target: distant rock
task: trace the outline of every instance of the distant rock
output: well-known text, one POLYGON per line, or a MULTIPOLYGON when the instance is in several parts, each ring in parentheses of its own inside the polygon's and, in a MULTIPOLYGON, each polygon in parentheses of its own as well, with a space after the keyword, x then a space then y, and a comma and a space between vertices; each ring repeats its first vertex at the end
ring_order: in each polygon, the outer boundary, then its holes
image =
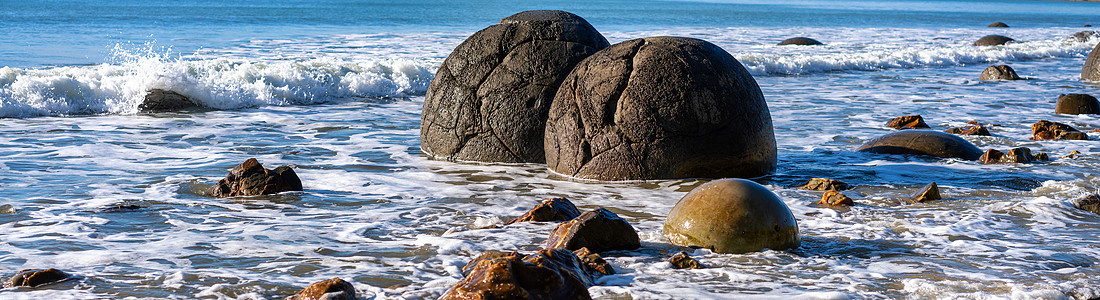
POLYGON ((974 42, 972 46, 986 46, 1003 45, 1010 42, 1014 42, 1015 40, 1011 38, 999 35, 987 35, 974 42))
POLYGON ((1073 201, 1074 206, 1079 209, 1091 212, 1095 214, 1100 214, 1100 195, 1092 194, 1080 199, 1078 199, 1073 201))
POLYGON ((505 225, 520 222, 545 222, 560 221, 562 222, 571 220, 581 215, 581 214, 575 205, 565 198, 560 197, 556 197, 545 200, 535 207, 523 215, 505 223, 505 225))
POLYGON ((847 183, 837 180, 830 179, 824 178, 813 178, 800 188, 802 189, 822 191, 831 190, 835 190, 840 191, 849 189, 849 185, 847 183))
POLYGON ((288 166, 280 166, 273 170, 268 170, 262 167, 256 159, 250 158, 244 162, 232 169, 229 174, 210 189, 209 193, 215 197, 225 197, 248 196, 272 194, 288 191, 302 191, 302 184, 295 172, 288 166))
POLYGON ((824 193, 821 200, 817 202, 817 204, 831 206, 852 206, 855 204, 853 200, 845 195, 839 192, 833 190, 829 190, 824 193))
POLYGON ((533 299, 592 299, 587 290, 601 274, 588 268, 573 252, 559 248, 557 249, 544 249, 535 254, 521 257, 519 253, 513 252, 506 255, 471 262, 470 272, 459 282, 443 294, 439 299, 444 300, 533 299))
POLYGON ((1086 94, 1061 94, 1058 96, 1055 113, 1060 114, 1100 114, 1100 102, 1093 96, 1086 94))
POLYGON ((1021 79, 1015 71, 1014 69, 1007 65, 993 65, 995 66, 990 66, 983 70, 978 80, 988 81, 995 80, 1019 80, 1021 79))
POLYGON ((967 126, 949 128, 943 132, 959 135, 967 135, 988 136, 992 136, 988 129, 984 126, 975 121, 970 121, 967 126))
POLYGON ((668 261, 674 269, 702 269, 706 267, 698 261, 690 256, 684 251, 680 251, 669 258, 668 261))
POLYGON ((1066 39, 1070 41, 1081 42, 1085 42, 1089 40, 1091 38, 1097 35, 1097 31, 1080 31, 1071 36, 1066 39))
POLYGON ((668 214, 663 227, 663 233, 673 245, 707 248, 719 253, 744 253, 760 251, 764 249, 782 250, 800 247, 801 241, 796 221, 788 206, 773 193, 765 187, 752 181, 740 179, 722 179, 712 181, 695 188, 681 199, 668 214))
POLYGON ((69 275, 59 270, 52 268, 47 269, 23 269, 3 284, 3 288, 20 287, 36 287, 60 282, 69 279, 69 275))
POLYGON ((139 104, 138 109, 141 112, 166 112, 177 111, 198 106, 188 98, 174 91, 158 89, 151 89, 144 98, 143 102, 139 104))
POLYGON ((914 115, 907 115, 893 118, 886 123, 886 126, 896 129, 925 129, 930 128, 925 122, 921 115, 918 114, 914 115))
POLYGON ((1100 50, 1100 42, 1091 51, 1087 57, 1082 69, 1081 76, 1082 79, 1092 81, 1100 81, 1100 50))
POLYGON ((804 37, 796 37, 790 38, 782 41, 776 44, 780 46, 787 45, 822 45, 824 44, 812 38, 804 37))
POLYGON ((1005 23, 1001 22, 997 21, 999 22, 994 22, 988 25, 987 27, 1006 27, 1004 28, 1010 27, 1005 23))
POLYGON ((1054 140, 1058 139, 1071 140, 1088 140, 1087 134, 1079 131, 1071 126, 1062 123, 1043 120, 1041 120, 1031 126, 1033 135, 1032 140, 1054 140))
POLYGON ((912 203, 917 203, 934 200, 938 200, 942 199, 940 193, 938 186, 935 182, 933 182, 921 188, 921 189, 916 192, 910 195, 910 199, 912 203))
POLYGON ((1021 163, 1028 163, 1038 160, 1031 153, 1030 149, 1025 147, 1011 148, 1008 152, 1002 152, 994 149, 990 149, 985 152, 979 160, 983 164, 1021 163))
POLYGON ((332 278, 332 279, 316 282, 305 288, 295 295, 286 298, 286 300, 356 300, 356 292, 352 284, 345 281, 339 278, 332 278))
POLYGON ((925 155, 946 158, 959 158, 967 160, 976 160, 984 153, 971 143, 955 135, 931 130, 904 130, 884 135, 868 142, 856 149, 855 151, 885 154, 925 155))
POLYGON ((598 208, 587 212, 572 220, 558 225, 544 244, 544 248, 562 248, 570 250, 577 250, 581 248, 587 248, 596 253, 614 250, 632 250, 641 247, 640 239, 635 230, 628 222, 615 214, 603 208, 598 208))

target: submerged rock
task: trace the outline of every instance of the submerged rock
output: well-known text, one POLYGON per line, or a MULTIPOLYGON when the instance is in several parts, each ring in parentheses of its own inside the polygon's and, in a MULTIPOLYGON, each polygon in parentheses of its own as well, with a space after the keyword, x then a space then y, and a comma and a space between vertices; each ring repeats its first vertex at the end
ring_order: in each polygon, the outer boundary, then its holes
POLYGON ((1055 109, 1055 113, 1060 114, 1100 114, 1100 102, 1093 96, 1086 94, 1060 94, 1057 100, 1057 104, 1055 109))
POLYGON ((1041 120, 1031 126, 1033 135, 1032 140, 1053 140, 1057 139, 1072 140, 1088 140, 1087 134, 1079 131, 1071 126, 1062 123, 1043 120, 1041 120))
POLYGON ((1011 148, 1008 152, 1002 152, 994 149, 990 149, 985 152, 979 160, 983 164, 1017 163, 1027 163, 1038 160, 1031 154, 1030 149, 1025 147, 1011 148))
POLYGON ((968 125, 961 127, 957 127, 949 128, 943 132, 959 135, 968 135, 987 136, 991 136, 991 134, 986 127, 974 121, 968 123, 968 125))
POLYGON ((1096 214, 1100 214, 1100 195, 1092 194, 1080 199, 1073 201, 1074 206, 1079 209, 1091 212, 1096 214))
POLYGON ((615 214, 603 208, 598 208, 587 212, 572 220, 559 224, 551 234, 545 244, 544 248, 562 248, 570 250, 577 250, 581 248, 587 248, 596 253, 613 250, 632 250, 641 247, 640 239, 635 230, 629 223, 615 214))
POLYGON ((600 276, 598 272, 589 269, 574 253, 564 249, 542 249, 538 253, 521 257, 519 253, 513 252, 503 256, 496 256, 490 259, 477 260, 468 275, 439 298, 447 300, 467 299, 592 299, 587 289, 593 285, 594 280, 600 276))
POLYGON ((505 223, 505 225, 520 222, 540 222, 563 221, 569 221, 581 215, 581 214, 575 205, 565 198, 560 197, 556 197, 545 200, 535 207, 523 215, 505 223))
POLYGON ((1010 27, 1005 23, 1001 22, 997 21, 998 22, 994 22, 988 25, 987 27, 1006 27, 1004 28, 1010 27))
POLYGON ((492 162, 544 162, 543 138, 548 109, 562 81, 580 61, 599 50, 608 47, 608 41, 583 18, 568 12, 553 10, 523 11, 503 19, 497 24, 476 32, 456 47, 439 68, 425 96, 421 126, 421 147, 424 153, 435 159, 492 162))
POLYGON ((210 189, 209 193, 215 197, 226 197, 249 196, 280 193, 286 191, 302 191, 302 184, 295 172, 288 166, 280 166, 273 170, 268 170, 262 167, 256 159, 250 158, 244 162, 232 169, 229 174, 210 189))
POLYGON ((356 300, 356 292, 352 284, 345 281, 339 278, 332 278, 332 279, 316 282, 305 288, 295 295, 285 298, 288 300, 356 300))
POLYGON ((813 178, 800 188, 802 189, 822 191, 831 190, 835 190, 840 191, 849 189, 849 185, 847 183, 837 180, 830 179, 824 178, 813 178))
POLYGON ((855 204, 853 200, 845 195, 839 192, 833 190, 829 190, 824 193, 821 200, 816 203, 818 204, 832 206, 852 206, 855 204))
POLYGON ((143 102, 139 104, 138 109, 141 112, 165 112, 176 111, 198 106, 188 98, 174 91, 158 89, 151 89, 144 98, 143 102))
POLYGON ((959 158, 967 160, 976 160, 984 153, 971 143, 955 135, 942 132, 927 130, 904 130, 884 135, 868 142, 859 147, 856 151, 873 153, 890 154, 924 155, 945 158, 959 158))
POLYGON ((1082 69, 1081 74, 1081 78, 1085 80, 1094 81, 1100 81, 1100 50, 1100 43, 1098 43, 1091 51, 1088 55, 1082 69))
POLYGON ((799 247, 801 242, 796 221, 786 204, 764 186, 748 180, 738 179, 722 179, 709 182, 694 189, 682 198, 670 211, 663 226, 663 232, 673 245, 707 248, 719 253, 746 253, 768 249, 781 250, 799 247))
POLYGON ((909 115, 897 117, 893 118, 886 123, 886 126, 897 129, 925 129, 930 128, 923 119, 921 115, 917 114, 918 115, 909 115))
POLYGON ((22 270, 7 281, 2 286, 6 288, 15 287, 34 287, 61 282, 70 278, 69 275, 59 270, 52 268, 47 269, 26 269, 22 270))
POLYGON ((1009 66, 1005 65, 993 65, 995 66, 990 66, 983 70, 978 80, 983 80, 987 81, 992 80, 1019 80, 1021 79, 1015 71, 1014 69, 1009 66))
POLYGON ((1071 36, 1066 39, 1068 40, 1078 42, 1085 42, 1089 40, 1091 38, 1097 35, 1097 31, 1080 31, 1071 36))
POLYGON ((706 267, 698 261, 690 256, 684 251, 680 251, 669 258, 668 261, 674 269, 702 269, 706 267))
POLYGON ((579 63, 562 85, 550 110, 546 131, 546 163, 556 173, 583 179, 606 180, 635 180, 681 178, 756 177, 772 173, 778 161, 771 117, 765 99, 752 75, 726 51, 706 41, 679 37, 651 37, 625 41, 600 51, 579 63))
POLYGON ((940 193, 938 186, 934 181, 909 196, 912 203, 917 203, 934 200, 938 200, 942 199, 940 193))
POLYGON ((790 38, 782 41, 776 44, 780 46, 787 45, 822 45, 824 44, 812 38, 804 37, 796 37, 790 38))
POLYGON ((975 46, 986 46, 1003 45, 1010 42, 1014 42, 1015 40, 1011 38, 999 35, 987 35, 974 42, 972 45, 975 46))

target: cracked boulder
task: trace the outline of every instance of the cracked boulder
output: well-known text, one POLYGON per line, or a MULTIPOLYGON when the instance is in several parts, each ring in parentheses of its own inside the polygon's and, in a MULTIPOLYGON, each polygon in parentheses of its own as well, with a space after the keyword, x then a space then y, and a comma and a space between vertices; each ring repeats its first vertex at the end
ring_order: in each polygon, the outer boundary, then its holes
POLYGON ((505 18, 496 24, 475 33, 459 45, 440 66, 428 89, 423 108, 421 128, 421 148, 430 157, 443 160, 520 163, 525 162, 544 162, 543 137, 548 109, 561 82, 579 61, 608 46, 606 39, 581 17, 562 11, 545 10, 541 11, 526 11, 505 18))
POLYGON ((759 177, 770 173, 776 168, 776 146, 770 114, 765 100, 755 80, 739 62, 723 49, 704 40, 676 37, 651 37, 625 41, 598 52, 578 64, 559 89, 550 110, 545 139, 546 163, 554 172, 575 178, 599 180, 631 180, 685 178, 759 177))
POLYGON ((1085 80, 1094 81, 1100 81, 1100 50, 1100 44, 1097 44, 1093 49, 1088 55, 1085 62, 1081 72, 1081 78, 1085 80))

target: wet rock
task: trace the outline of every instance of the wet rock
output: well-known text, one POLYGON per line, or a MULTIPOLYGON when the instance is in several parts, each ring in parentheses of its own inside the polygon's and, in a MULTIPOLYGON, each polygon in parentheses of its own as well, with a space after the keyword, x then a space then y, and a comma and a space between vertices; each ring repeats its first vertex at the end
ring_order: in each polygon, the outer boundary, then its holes
POLYGON ((1048 154, 1044 152, 1039 152, 1041 153, 1036 154, 1034 158, 1035 158, 1035 161, 1050 161, 1049 156, 1048 154))
POLYGON ((1097 31, 1080 31, 1071 36, 1066 39, 1070 41, 1081 42, 1085 42, 1089 40, 1091 38, 1097 35, 1097 31))
POLYGON ((53 268, 48 269, 28 269, 22 270, 7 281, 2 286, 6 288, 15 287, 34 287, 61 282, 71 277, 63 272, 53 268))
POLYGON ((1092 81, 1100 81, 1100 51, 1097 50, 1100 49, 1100 44, 1097 44, 1091 51, 1087 57, 1082 69, 1081 76, 1082 79, 1092 81))
POLYGON ((684 251, 680 251, 669 258, 668 261, 674 269, 702 269, 706 267, 700 263, 700 262, 690 256, 684 251))
POLYGON ((1011 38, 999 35, 987 35, 974 42, 972 45, 975 46, 984 46, 1003 45, 1010 42, 1014 42, 1015 40, 1011 38))
POLYGON ((1088 138, 1087 134, 1079 131, 1071 126, 1062 123, 1043 120, 1041 120, 1031 126, 1033 135, 1032 140, 1053 140, 1057 139, 1074 140, 1087 140, 1088 138))
POLYGON ((598 254, 593 252, 585 247, 579 249, 572 252, 591 270, 604 275, 612 275, 616 273, 612 265, 605 260, 598 254))
POLYGON ((592 299, 587 289, 598 275, 587 269, 574 253, 564 249, 542 249, 538 253, 522 257, 514 252, 504 256, 478 261, 469 274, 444 294, 440 299, 559 299, 592 299))
POLYGON ((1081 153, 1079 151, 1073 150, 1068 154, 1062 157, 1062 158, 1067 159, 1073 159, 1078 158, 1081 153))
POLYGON ((983 70, 978 80, 983 80, 987 81, 994 80, 1017 80, 1021 79, 1015 71, 1014 69, 1009 66, 1005 65, 993 65, 995 66, 990 66, 983 70))
POLYGON ((632 250, 641 247, 640 240, 634 228, 627 222, 614 213, 602 208, 598 208, 587 212, 572 220, 558 225, 544 244, 544 248, 562 248, 570 250, 576 250, 586 247, 596 253, 614 250, 632 250))
POLYGON ((176 111, 196 107, 196 104, 186 97, 174 91, 158 89, 149 90, 142 103, 139 104, 138 109, 141 112, 165 112, 176 111))
POLYGON ((357 299, 355 290, 353 285, 339 278, 332 278, 332 279, 316 282, 305 288, 295 295, 285 298, 288 300, 353 300, 357 299))
POLYGON ((505 225, 520 222, 540 222, 567 221, 571 220, 581 215, 581 214, 574 204, 565 198, 559 197, 549 199, 545 200, 535 207, 523 215, 505 223, 505 225))
POLYGON ((520 255, 516 252, 506 252, 494 250, 489 250, 484 252, 470 261, 462 268, 462 272, 464 276, 469 275, 472 270, 482 261, 492 260, 494 259, 511 256, 516 256, 520 255))
POLYGON ((1057 104, 1055 109, 1055 113, 1060 114, 1100 114, 1100 104, 1095 97, 1087 94, 1060 94, 1057 100, 1057 104))
POLYGON ((817 204, 832 206, 852 206, 855 204, 853 200, 845 195, 837 191, 829 190, 824 193, 821 200, 817 204))
POLYGON ((460 44, 443 62, 432 81, 425 97, 421 127, 421 147, 424 153, 435 159, 492 162, 544 162, 543 138, 547 112, 562 81, 578 62, 608 45, 607 40, 584 19, 568 12, 552 10, 539 10, 522 12, 503 19, 496 24, 475 33, 460 44))
POLYGON ((1087 211, 1097 214, 1100 214, 1100 195, 1092 194, 1080 199, 1074 200, 1073 203, 1076 208, 1087 211))
POLYGON ((209 192, 213 197, 225 197, 248 196, 272 194, 288 191, 302 191, 302 184, 295 172, 288 166, 283 166, 270 170, 263 168, 255 158, 250 158, 245 161, 230 171, 228 175, 211 188, 209 192))
POLYGON ((835 190, 840 191, 849 189, 849 185, 847 183, 837 180, 822 178, 813 178, 800 188, 802 189, 822 191, 831 190, 835 190))
POLYGON ((663 227, 663 233, 674 245, 707 248, 719 253, 743 253, 759 251, 766 249, 780 250, 800 247, 800 239, 796 220, 786 204, 765 187, 751 181, 740 179, 722 179, 709 182, 694 189, 682 198, 669 213, 663 227))
POLYGON ((917 203, 934 200, 938 200, 942 199, 940 193, 938 186, 935 182, 933 182, 921 188, 921 189, 916 192, 910 195, 910 199, 912 203, 917 203))
POLYGON ((3 204, 5 205, 0 205, 0 214, 13 214, 17 211, 16 210, 12 205, 8 204, 3 204))
POLYGON ((967 160, 976 160, 984 153, 971 143, 955 135, 942 132, 927 130, 904 130, 884 135, 868 142, 859 147, 856 151, 873 153, 890 154, 924 155, 945 158, 959 158, 967 160))
POLYGON ((776 147, 771 118, 764 97, 751 74, 725 50, 703 40, 675 37, 652 37, 625 41, 600 51, 579 64, 562 85, 551 108, 546 130, 546 161, 550 169, 560 174, 577 178, 601 180, 632 180, 682 178, 758 177, 772 172, 776 166, 776 147))
POLYGON ((1031 153, 1030 149, 1025 147, 1016 147, 1018 148, 1013 148, 1006 152, 1002 152, 994 149, 990 149, 985 152, 979 160, 983 164, 1017 163, 1027 163, 1038 160, 1031 153))
POLYGON ((975 122, 969 124, 966 126, 949 128, 943 132, 959 135, 967 135, 988 136, 992 136, 988 129, 984 126, 975 122))
POLYGON ((994 149, 989 149, 977 160, 983 164, 996 164, 1001 163, 1001 159, 1004 155, 1004 153, 998 150, 994 149))
POLYGON ((987 27, 1006 27, 1004 28, 1010 27, 1006 24, 998 21, 999 22, 994 22, 988 25, 987 27))
POLYGON ((804 37, 796 37, 790 38, 782 41, 776 44, 780 46, 787 45, 822 45, 824 44, 812 38, 804 37))
POLYGON ((921 116, 922 115, 907 115, 893 118, 886 123, 886 126, 897 129, 925 129, 930 128, 925 122, 921 116))
POLYGON ((126 212, 138 210, 147 207, 142 205, 130 204, 120 203, 100 210, 100 212, 106 213, 121 212, 126 212))

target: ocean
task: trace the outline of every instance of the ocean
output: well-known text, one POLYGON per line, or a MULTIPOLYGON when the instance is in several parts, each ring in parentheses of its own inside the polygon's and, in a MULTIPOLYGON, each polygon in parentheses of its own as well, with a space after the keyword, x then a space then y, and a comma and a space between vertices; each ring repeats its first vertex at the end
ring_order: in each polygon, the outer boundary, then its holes
POLYGON ((1100 143, 1095 133, 1088 141, 1031 141, 1030 125, 1041 119, 1065 123, 1085 131, 1100 128, 1100 115, 1054 115, 1058 94, 1082 93, 1100 96, 1100 85, 1080 80, 1081 65, 1100 37, 1077 40, 1068 37, 1100 23, 1100 3, 1047 1, 912 1, 908 0, 700 1, 348 1, 102 1, 0 1, 0 183, 0 276, 7 278, 22 269, 54 267, 77 277, 44 288, 0 288, 0 299, 283 299, 315 281, 338 277, 352 283, 362 299, 435 299, 460 280, 462 266, 485 250, 535 252, 556 223, 520 223, 494 228, 550 197, 567 197, 584 211, 603 206, 632 223, 642 240, 642 249, 604 253, 618 273, 600 278, 589 291, 596 299, 1090 299, 1100 297, 1100 215, 1076 209, 1071 202, 1100 189, 1100 143), (420 151, 420 118, 425 92, 442 60, 466 37, 512 14, 531 9, 560 9, 583 16, 612 43, 649 36, 683 36, 707 40, 727 50, 753 74, 769 104, 778 146, 778 170, 755 180, 779 195, 795 215, 803 239, 801 248, 730 255, 670 245, 660 231, 667 212, 702 179, 590 183, 565 180, 538 164, 472 164, 430 160, 420 151), (891 117, 918 113, 938 131, 974 120, 991 125, 989 137, 964 136, 983 150, 1025 147, 1054 157, 1051 162, 987 165, 972 161, 854 152, 859 145, 894 130, 883 125, 891 117), (204 192, 237 164, 253 156, 269 168, 289 164, 302 179, 305 191, 255 197, 213 199, 204 192), (853 185, 854 208, 836 210, 814 206, 821 193, 798 188, 814 176, 838 179, 853 185), (208 109, 178 113, 139 113, 137 107, 147 91, 156 88, 180 92, 208 109), (1010 64, 1026 81, 979 81, 979 73, 991 64, 1010 64), (944 200, 913 204, 901 200, 930 181, 939 184, 944 200), (709 269, 675 270, 664 259, 685 249, 709 269), (1019 43, 977 48, 969 44, 990 33, 1018 39, 1019 43), (824 46, 775 46, 780 40, 803 35, 824 42, 824 46), (997 20, 1010 28, 986 28, 997 20), (109 209, 130 204, 138 209, 109 209))

